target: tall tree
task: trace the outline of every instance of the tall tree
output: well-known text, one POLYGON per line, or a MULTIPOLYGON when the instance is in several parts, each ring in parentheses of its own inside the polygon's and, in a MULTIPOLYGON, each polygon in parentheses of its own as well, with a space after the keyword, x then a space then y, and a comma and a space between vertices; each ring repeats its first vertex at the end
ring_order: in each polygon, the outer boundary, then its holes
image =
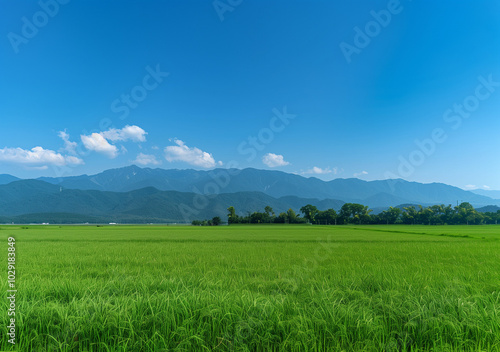
POLYGON ((213 226, 218 226, 220 225, 222 221, 220 217, 217 216, 213 218, 212 221, 213 226))
POLYGON ((469 225, 469 222, 473 222, 475 220, 477 212, 475 210, 471 204, 467 202, 462 202, 459 206, 455 207, 457 214, 458 220, 460 223, 469 225))
POLYGON ((235 208, 232 206, 231 206, 226 210, 229 212, 228 217, 228 224, 236 223, 237 217, 235 213, 235 208))
POLYGON ((410 207, 405 207, 403 208, 402 219, 403 223, 408 224, 415 224, 416 219, 417 217, 417 213, 418 213, 415 207, 413 206, 408 206, 410 207))
POLYGON ((401 209, 397 208, 391 206, 390 208, 384 211, 379 215, 380 219, 386 222, 386 224, 394 224, 399 218, 401 214, 401 209))
POLYGON ((324 211, 318 211, 318 213, 316 216, 316 222, 319 222, 319 224, 327 224, 325 225, 332 224, 336 224, 337 214, 335 210, 333 209, 328 209, 324 211))
POLYGON ((289 209, 287 212, 287 216, 289 223, 296 223, 297 221, 297 216, 294 210, 290 208, 289 209))
POLYGON ((315 223, 316 217, 318 215, 318 211, 317 207, 309 204, 305 206, 304 205, 301 209, 300 207, 300 212, 302 212, 305 218, 311 223, 315 223))
POLYGON ((266 214, 271 217, 272 216, 276 215, 275 214, 272 208, 273 207, 267 206, 266 205, 265 210, 266 214))
POLYGON ((345 203, 341 208, 340 212, 340 216, 342 220, 348 223, 357 223, 359 224, 364 223, 368 223, 370 220, 369 214, 372 210, 365 206, 361 204, 355 203, 345 203))

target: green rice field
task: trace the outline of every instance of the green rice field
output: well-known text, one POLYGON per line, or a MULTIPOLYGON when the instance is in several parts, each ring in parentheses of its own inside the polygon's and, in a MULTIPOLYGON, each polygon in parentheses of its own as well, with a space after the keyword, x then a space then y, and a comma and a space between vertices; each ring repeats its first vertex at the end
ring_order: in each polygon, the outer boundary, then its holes
POLYGON ((184 226, 0 226, 2 261, 1 288, 5 298, 0 301, 0 323, 2 327, 0 350, 13 351, 500 351, 500 225, 482 226, 239 226, 202 227, 184 226), (7 274, 8 237, 15 237, 16 338, 14 347, 8 342, 7 327, 10 323, 7 274))

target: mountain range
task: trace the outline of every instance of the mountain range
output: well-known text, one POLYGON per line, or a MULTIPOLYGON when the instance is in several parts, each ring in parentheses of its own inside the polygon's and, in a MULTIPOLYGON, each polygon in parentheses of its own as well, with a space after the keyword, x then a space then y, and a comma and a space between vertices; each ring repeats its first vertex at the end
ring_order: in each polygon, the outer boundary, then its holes
POLYGON ((298 210, 304 205, 312 203, 323 209, 333 208, 338 209, 345 203, 338 200, 327 200, 309 199, 290 196, 275 198, 260 192, 248 192, 222 193, 217 195, 203 196, 193 193, 173 191, 161 191, 153 187, 148 187, 126 192, 117 192, 69 189, 38 180, 21 180, 0 186, 0 222, 15 222, 24 219, 31 220, 21 222, 36 222, 35 218, 42 222, 51 222, 62 223, 67 222, 69 218, 75 218, 75 222, 109 222, 132 223, 159 222, 189 222, 196 219, 205 219, 217 216, 225 219, 227 214, 227 208, 232 205, 238 210, 238 214, 243 215, 249 212, 261 211, 268 205, 272 207, 276 213, 283 212, 290 208, 298 210))
POLYGON ((496 190, 492 190, 476 189, 477 190, 473 190, 470 192, 477 194, 489 197, 489 198, 500 199, 500 191, 496 190))
POLYGON ((122 168, 107 170, 99 174, 55 178, 43 177, 36 180, 22 180, 10 175, 0 175, 0 222, 7 222, 34 219, 72 219, 77 223, 87 219, 91 222, 182 222, 219 216, 225 220, 228 206, 234 206, 240 215, 262 210, 268 204, 278 213, 291 208, 297 211, 305 204, 314 204, 320 209, 332 208, 337 210, 346 202, 355 202, 370 206, 377 212, 389 207, 404 204, 454 204, 467 201, 476 207, 499 206, 500 201, 484 194, 496 195, 496 192, 480 194, 440 183, 425 184, 401 180, 365 181, 353 178, 324 181, 313 177, 307 178, 297 175, 278 171, 251 169, 215 169, 210 171, 142 168, 134 165, 122 168))

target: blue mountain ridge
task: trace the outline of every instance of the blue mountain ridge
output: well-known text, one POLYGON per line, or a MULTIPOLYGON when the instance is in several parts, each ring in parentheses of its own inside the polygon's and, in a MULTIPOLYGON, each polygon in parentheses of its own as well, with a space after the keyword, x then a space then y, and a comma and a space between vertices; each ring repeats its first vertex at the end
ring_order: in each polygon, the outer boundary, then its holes
POLYGON ((0 221, 5 222, 23 218, 27 214, 35 214, 33 218, 84 219, 124 222, 182 222, 219 216, 225 220, 228 206, 234 206, 240 215, 262 210, 269 204, 277 214, 291 208, 298 212, 303 205, 312 204, 322 210, 330 208, 338 210, 346 202, 354 202, 368 205, 377 213, 389 207, 404 204, 419 204, 425 206, 435 204, 454 205, 458 202, 469 201, 474 207, 500 206, 500 201, 455 187, 440 183, 425 184, 400 180, 365 181, 353 178, 323 181, 313 177, 309 178, 274 170, 242 169, 216 169, 211 171, 142 168, 134 166, 107 170, 98 174, 55 178, 43 177, 36 180, 21 180, 9 175, 0 175, 0 221), (201 195, 207 192, 212 194, 201 195))
POLYGON ((234 169, 216 169, 208 171, 149 168, 141 168, 134 165, 127 167, 108 170, 95 175, 85 175, 73 177, 50 178, 39 179, 66 188, 86 190, 95 190, 119 192, 124 192, 147 187, 154 187, 159 190, 200 193, 219 191, 217 193, 260 192, 275 198, 293 196, 304 198, 327 199, 337 199, 347 202, 359 202, 372 207, 381 207, 392 206, 403 203, 434 204, 456 204, 456 202, 468 201, 475 206, 500 205, 500 201, 495 199, 441 183, 424 184, 416 182, 409 182, 401 179, 391 180, 365 181, 353 178, 324 181, 314 177, 309 178, 274 170, 262 170, 250 168, 240 170, 234 169))

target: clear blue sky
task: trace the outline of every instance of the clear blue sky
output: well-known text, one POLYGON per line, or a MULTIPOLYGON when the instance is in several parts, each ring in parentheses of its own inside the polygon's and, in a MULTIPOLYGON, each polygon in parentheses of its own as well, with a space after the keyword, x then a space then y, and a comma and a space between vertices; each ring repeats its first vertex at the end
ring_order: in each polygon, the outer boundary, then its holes
POLYGON ((5 0, 0 3, 0 171, 21 177, 64 176, 96 173, 106 169, 134 164, 145 167, 206 169, 231 166, 279 170, 325 179, 357 177, 368 180, 398 177, 417 182, 442 182, 465 188, 482 187, 500 190, 499 148, 500 144, 500 3, 496 1, 284 1, 66 1, 59 0, 25 1, 5 0), (436 140, 419 149, 415 142, 432 138, 436 140), (283 108, 290 116, 283 120, 283 108))

